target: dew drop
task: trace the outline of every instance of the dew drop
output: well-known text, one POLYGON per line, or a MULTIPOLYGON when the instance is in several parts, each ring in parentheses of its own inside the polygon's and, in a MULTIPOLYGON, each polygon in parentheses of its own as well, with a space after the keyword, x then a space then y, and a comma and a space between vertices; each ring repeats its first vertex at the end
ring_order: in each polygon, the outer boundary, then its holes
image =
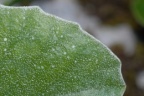
POLYGON ((41 69, 41 67, 39 66, 36 67, 39 69, 41 69))
POLYGON ((24 86, 28 85, 24 83, 23 83, 24 86))
POLYGON ((7 51, 6 47, 4 50, 5 51, 7 51))
POLYGON ((78 76, 74 76, 75 80, 77 77, 78 76))
POLYGON ((53 68, 55 68, 55 65, 50 66, 53 68))
POLYGON ((18 22, 18 19, 16 19, 16 22, 18 22))
POLYGON ((52 51, 55 51, 54 47, 53 49, 52 47, 52 51))
POLYGON ((75 48, 75 45, 72 45, 72 48, 75 48))
POLYGON ((57 34, 60 32, 56 31, 56 35, 57 34))
POLYGON ((68 53, 64 52, 64 56, 65 55, 68 53))
POLYGON ((4 41, 7 41, 7 38, 4 38, 4 41))
POLYGON ((36 67, 35 63, 34 66, 35 67, 36 67))
POLYGON ((70 59, 69 55, 68 57, 67 55, 67 59, 70 59))
POLYGON ((41 66, 41 69, 44 69, 44 66, 41 66))
POLYGON ((34 40, 35 39, 32 35, 32 40, 34 40))
POLYGON ((56 28, 52 27, 52 31, 54 31, 54 29, 56 28))
POLYGON ((59 36, 62 38, 63 38, 63 35, 59 36))
POLYGON ((96 63, 98 63, 98 59, 96 59, 96 63))
POLYGON ((57 31, 58 30, 61 28, 57 27, 57 31))

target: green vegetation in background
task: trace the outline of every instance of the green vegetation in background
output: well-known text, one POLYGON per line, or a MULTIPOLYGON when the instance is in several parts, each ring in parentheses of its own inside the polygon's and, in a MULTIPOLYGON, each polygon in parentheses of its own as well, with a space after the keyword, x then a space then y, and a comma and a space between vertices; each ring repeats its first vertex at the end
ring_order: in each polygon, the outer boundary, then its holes
POLYGON ((9 0, 11 1, 7 1, 3 4, 9 6, 12 6, 19 3, 19 4, 23 6, 27 6, 33 1, 35 0, 9 0))
POLYGON ((144 26, 144 0, 133 0, 132 5, 132 11, 134 15, 136 20, 142 25, 144 26))

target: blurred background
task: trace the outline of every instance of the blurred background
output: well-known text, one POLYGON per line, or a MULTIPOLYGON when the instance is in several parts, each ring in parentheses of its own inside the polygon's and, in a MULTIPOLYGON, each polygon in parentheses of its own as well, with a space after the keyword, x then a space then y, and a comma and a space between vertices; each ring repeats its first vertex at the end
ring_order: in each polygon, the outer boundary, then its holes
POLYGON ((11 6, 34 6, 36 5, 40 7, 46 12, 50 13, 65 19, 67 20, 74 21, 80 24, 84 30, 85 30, 98 39, 106 45, 121 59, 122 63, 122 73, 127 86, 124 96, 144 96, 144 25, 143 21, 144 21, 144 0, 0 0, 0 3, 4 5, 11 6), (143 8, 143 9, 139 9, 142 14, 138 14, 137 8, 143 8), (138 3, 138 2, 142 2, 143 3, 138 3))

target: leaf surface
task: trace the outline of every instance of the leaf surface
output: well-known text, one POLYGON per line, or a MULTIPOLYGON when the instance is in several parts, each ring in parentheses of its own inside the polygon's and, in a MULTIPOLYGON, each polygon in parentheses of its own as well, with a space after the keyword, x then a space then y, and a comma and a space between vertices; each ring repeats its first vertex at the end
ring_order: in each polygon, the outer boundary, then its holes
POLYGON ((0 71, 0 96, 63 96, 122 96, 125 89, 125 85, 121 75, 121 65, 119 59, 105 46, 97 40, 81 29, 78 24, 70 22, 48 14, 44 13, 40 8, 36 7, 7 7, 1 5, 0 8, 0 71))

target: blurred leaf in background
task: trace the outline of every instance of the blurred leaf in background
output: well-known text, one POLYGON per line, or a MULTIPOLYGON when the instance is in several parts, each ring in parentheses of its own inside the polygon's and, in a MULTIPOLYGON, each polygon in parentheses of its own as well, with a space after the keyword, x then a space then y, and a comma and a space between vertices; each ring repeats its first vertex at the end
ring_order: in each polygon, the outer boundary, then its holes
POLYGON ((135 29, 135 32, 139 40, 139 41, 144 43, 144 0, 132 0, 131 5, 131 10, 133 14, 132 14, 135 19, 135 20, 138 25, 135 29))
POLYGON ((142 24, 143 27, 144 25, 144 0, 133 0, 132 5, 132 10, 134 14, 136 20, 141 24, 142 24))
POLYGON ((30 3, 34 0, 8 0, 10 1, 6 1, 4 4, 4 5, 11 6, 19 3, 21 6, 26 6, 30 5, 30 3))

